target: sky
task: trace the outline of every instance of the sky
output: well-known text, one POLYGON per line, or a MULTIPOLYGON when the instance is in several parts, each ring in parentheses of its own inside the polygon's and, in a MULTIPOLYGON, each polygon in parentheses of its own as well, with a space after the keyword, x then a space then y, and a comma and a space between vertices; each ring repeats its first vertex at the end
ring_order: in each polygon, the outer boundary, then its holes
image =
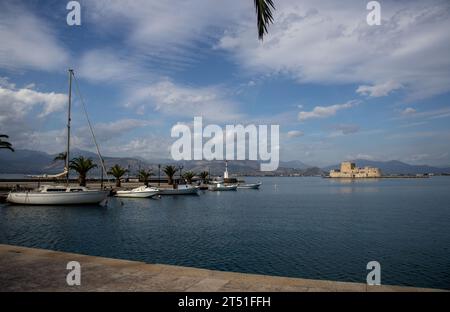
MULTIPOLYGON (((212 1, 208 0, 125 0, 81 0, 81 26, 69 26, 66 21, 68 1, 16 1, 0 0, 0 133, 8 134, 15 148, 57 153, 65 149, 65 127, 67 110, 68 68, 73 68, 103 155, 112 156, 135 156, 147 159, 170 158, 171 128, 177 124, 192 124, 194 116, 203 116, 203 124, 257 124, 280 125, 280 160, 299 160, 310 165, 325 166, 352 159, 399 160, 413 164, 450 166, 450 1, 381 1, 381 25, 367 25, 367 1, 275 0, 274 21, 263 41, 258 40, 253 0, 212 1)), ((73 130, 72 147, 95 151, 79 98, 75 94, 72 121, 73 130)))

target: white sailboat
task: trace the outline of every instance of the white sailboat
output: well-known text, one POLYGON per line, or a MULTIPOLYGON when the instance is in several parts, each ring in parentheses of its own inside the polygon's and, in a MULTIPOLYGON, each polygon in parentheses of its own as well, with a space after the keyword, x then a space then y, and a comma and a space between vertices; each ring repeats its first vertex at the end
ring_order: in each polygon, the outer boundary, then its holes
MULTIPOLYGON (((33 177, 44 178, 58 178, 66 176, 66 186, 60 186, 44 185, 35 190, 29 191, 11 191, 7 197, 7 201, 14 204, 35 205, 70 205, 93 204, 98 204, 105 200, 108 194, 108 191, 102 190, 92 190, 85 187, 75 187, 69 186, 69 172, 70 146, 70 134, 71 112, 72 88, 72 80, 74 76, 73 70, 69 68, 69 91, 67 133, 67 146, 64 172, 54 175, 33 176, 33 177)), ((104 167, 103 161, 101 161, 102 166, 102 170, 106 171, 104 167)), ((96 143, 98 154, 99 152, 98 147, 96 143)))
POLYGON ((125 190, 117 191, 115 196, 118 197, 141 198, 148 198, 157 195, 160 191, 156 188, 144 186, 140 186, 140 187, 129 190, 125 190))

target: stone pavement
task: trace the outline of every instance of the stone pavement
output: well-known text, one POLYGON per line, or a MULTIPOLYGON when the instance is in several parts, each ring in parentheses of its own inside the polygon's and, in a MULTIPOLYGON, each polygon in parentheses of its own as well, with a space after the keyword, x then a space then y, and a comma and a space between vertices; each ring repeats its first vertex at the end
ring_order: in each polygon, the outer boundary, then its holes
POLYGON ((355 292, 378 291, 413 291, 437 291, 432 289, 391 286, 369 286, 365 284, 281 277, 217 271, 158 264, 148 264, 141 262, 98 257, 62 252, 0 244, 0 291, 175 291, 196 291, 200 292, 207 291, 257 292, 272 291, 302 292, 306 291, 313 292, 325 291, 330 292, 350 291, 355 292), (66 277, 69 272, 66 268, 68 261, 78 261, 81 266, 81 286, 67 286, 66 277))

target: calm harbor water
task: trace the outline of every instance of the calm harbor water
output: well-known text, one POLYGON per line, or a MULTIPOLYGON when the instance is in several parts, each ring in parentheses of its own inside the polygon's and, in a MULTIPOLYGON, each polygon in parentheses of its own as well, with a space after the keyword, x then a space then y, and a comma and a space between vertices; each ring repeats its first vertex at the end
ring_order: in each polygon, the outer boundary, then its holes
MULTIPOLYGON (((381 263, 381 283, 450 289, 450 177, 433 177, 429 179, 392 179, 348 181, 316 178, 279 178, 262 178, 263 184, 260 190, 239 190, 235 192, 205 192, 198 196, 164 197, 160 200, 146 199, 110 199, 108 207, 31 207, 0 204, 0 243, 43 248, 109 257, 221 270, 307 278, 365 282, 367 273, 366 264, 373 259, 381 263)), ((256 179, 247 178, 247 183, 256 179)))

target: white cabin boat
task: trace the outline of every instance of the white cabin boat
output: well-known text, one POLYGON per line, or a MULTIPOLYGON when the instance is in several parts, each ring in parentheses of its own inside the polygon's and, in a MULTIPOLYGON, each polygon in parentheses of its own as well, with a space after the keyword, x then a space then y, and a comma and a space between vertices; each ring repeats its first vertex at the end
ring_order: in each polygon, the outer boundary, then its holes
POLYGON ((209 185, 208 189, 211 191, 236 191, 237 189, 237 185, 235 184, 231 185, 227 185, 220 183, 217 183, 209 185))
POLYGON ((187 185, 180 185, 179 184, 177 188, 160 188, 159 190, 159 194, 162 195, 194 195, 198 194, 199 188, 196 186, 189 185, 185 184, 187 185))
POLYGON ((65 205, 88 204, 98 204, 107 198, 109 191, 95 190, 88 189, 85 187, 72 187, 60 186, 44 185, 37 189, 30 191, 10 192, 7 197, 7 201, 14 204, 33 205, 65 205))
POLYGON ((135 188, 131 190, 123 190, 117 191, 115 196, 118 197, 140 198, 148 198, 154 196, 158 194, 159 190, 153 187, 141 186, 142 187, 135 188))
POLYGON ((240 184, 238 184, 237 188, 240 189, 259 189, 259 188, 262 184, 262 182, 258 182, 256 183, 240 184))

